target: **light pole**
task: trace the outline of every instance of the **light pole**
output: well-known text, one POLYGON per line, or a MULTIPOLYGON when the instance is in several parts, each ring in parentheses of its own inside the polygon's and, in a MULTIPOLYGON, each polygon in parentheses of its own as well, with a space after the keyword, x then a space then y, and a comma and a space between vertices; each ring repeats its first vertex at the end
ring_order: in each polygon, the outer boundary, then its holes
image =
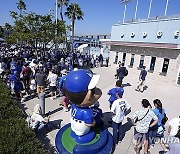
POLYGON ((138 4, 138 0, 136 2, 136 3, 135 16, 134 18, 136 19, 137 18, 137 14, 138 4))
POLYGON ((149 19, 151 11, 152 0, 150 0, 150 3, 148 15, 148 19, 149 19))
POLYGON ((124 12, 123 21, 123 25, 125 21, 126 12, 127 2, 132 1, 130 0, 121 0, 120 3, 125 3, 124 12))
POLYGON ((166 1, 166 6, 164 16, 166 16, 168 6, 169 0, 166 1))
POLYGON ((58 14, 58 0, 56 0, 56 5, 55 3, 56 7, 56 16, 55 21, 56 25, 55 34, 55 49, 57 52, 57 28, 58 14))

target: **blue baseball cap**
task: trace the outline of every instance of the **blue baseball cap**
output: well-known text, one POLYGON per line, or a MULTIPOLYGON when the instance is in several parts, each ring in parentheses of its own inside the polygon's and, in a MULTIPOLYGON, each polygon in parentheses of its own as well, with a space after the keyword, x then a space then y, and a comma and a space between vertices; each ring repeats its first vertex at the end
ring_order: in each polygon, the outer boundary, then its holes
POLYGON ((118 97, 122 97, 124 92, 124 89, 120 88, 115 92, 120 96, 118 97))
POLYGON ((65 82, 65 87, 68 91, 73 92, 84 92, 88 90, 93 89, 97 84, 100 78, 100 75, 96 75, 87 70, 81 69, 73 71, 71 71, 67 76, 65 82))

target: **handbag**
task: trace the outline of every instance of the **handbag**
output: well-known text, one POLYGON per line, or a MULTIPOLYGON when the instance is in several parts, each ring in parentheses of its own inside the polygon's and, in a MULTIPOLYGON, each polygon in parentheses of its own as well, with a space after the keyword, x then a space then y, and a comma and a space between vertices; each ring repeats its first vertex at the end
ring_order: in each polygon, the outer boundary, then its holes
POLYGON ((144 116, 145 117, 143 117, 140 119, 139 120, 137 116, 136 119, 135 118, 134 123, 138 123, 136 122, 140 121, 145 118, 149 111, 149 108, 147 112, 144 116))
POLYGON ((164 125, 165 125, 168 120, 168 117, 166 115, 166 113, 165 113, 163 118, 161 122, 163 126, 164 125))

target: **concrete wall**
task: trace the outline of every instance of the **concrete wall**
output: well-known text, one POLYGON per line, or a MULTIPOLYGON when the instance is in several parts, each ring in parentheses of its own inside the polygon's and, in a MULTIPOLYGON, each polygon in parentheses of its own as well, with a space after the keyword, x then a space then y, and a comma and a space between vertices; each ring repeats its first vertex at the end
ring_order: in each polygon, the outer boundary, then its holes
POLYGON ((147 48, 130 47, 118 46, 111 46, 111 50, 112 49, 114 50, 110 52, 110 58, 113 63, 116 55, 116 51, 119 51, 118 56, 118 60, 122 61, 123 55, 123 53, 126 53, 126 58, 125 65, 131 73, 136 74, 138 75, 140 71, 139 66, 140 59, 141 55, 145 55, 144 60, 144 66, 146 66, 146 70, 149 70, 152 56, 157 58, 156 59, 154 71, 148 71, 148 76, 154 79, 155 80, 177 84, 177 80, 179 75, 180 67, 180 50, 161 49, 147 48), (166 74, 162 73, 162 70, 164 59, 165 58, 171 59, 169 61, 168 70, 166 74), (133 67, 128 66, 130 65, 131 55, 134 54, 135 54, 134 58, 134 62, 133 67))

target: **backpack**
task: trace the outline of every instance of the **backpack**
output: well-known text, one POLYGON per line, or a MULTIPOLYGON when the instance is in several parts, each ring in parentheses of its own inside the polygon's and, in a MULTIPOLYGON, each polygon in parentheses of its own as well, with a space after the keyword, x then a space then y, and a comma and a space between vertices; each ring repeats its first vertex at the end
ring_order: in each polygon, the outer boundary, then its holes
POLYGON ((164 126, 168 120, 168 118, 166 114, 167 113, 165 113, 163 118, 161 122, 164 126))
POLYGON ((128 71, 125 67, 125 76, 129 75, 128 74, 128 71))

